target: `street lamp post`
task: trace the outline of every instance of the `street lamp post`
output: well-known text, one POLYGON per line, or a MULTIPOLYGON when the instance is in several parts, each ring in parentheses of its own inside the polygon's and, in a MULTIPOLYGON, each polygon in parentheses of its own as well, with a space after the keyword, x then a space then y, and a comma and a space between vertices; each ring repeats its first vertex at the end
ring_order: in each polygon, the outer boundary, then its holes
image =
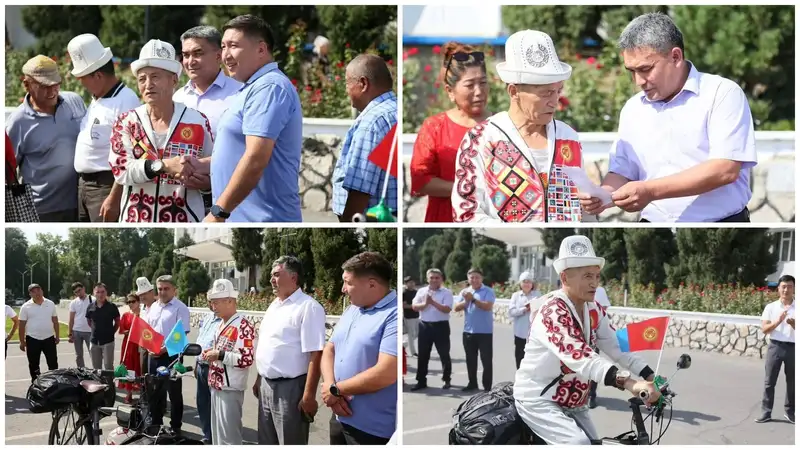
POLYGON ((31 283, 32 285, 34 281, 33 280, 34 272, 33 268, 39 263, 37 262, 29 266, 31 283))
POLYGON ((22 286, 21 287, 23 294, 22 296, 24 297, 25 289, 24 284, 24 278, 28 271, 27 270, 23 272, 18 270, 17 270, 21 275, 22 286))
POLYGON ((101 282, 101 250, 102 244, 101 233, 99 229, 98 231, 98 243, 97 264, 97 273, 98 271, 97 282, 101 282))
POLYGON ((48 294, 49 295, 51 287, 51 251, 52 250, 48 249, 47 257, 48 269, 48 276, 47 280, 48 294))

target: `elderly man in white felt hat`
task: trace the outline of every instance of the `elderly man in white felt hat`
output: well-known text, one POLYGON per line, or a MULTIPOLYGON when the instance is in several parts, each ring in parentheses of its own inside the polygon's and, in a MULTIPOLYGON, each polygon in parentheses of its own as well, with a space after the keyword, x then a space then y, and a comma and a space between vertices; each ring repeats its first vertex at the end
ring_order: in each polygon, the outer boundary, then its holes
POLYGON ((646 401, 650 403, 657 401, 660 395, 653 383, 654 372, 645 362, 630 353, 622 353, 605 311, 594 303, 595 292, 605 260, 596 256, 591 242, 586 236, 574 235, 563 239, 554 267, 562 283, 562 289, 547 294, 533 319, 524 357, 515 378, 514 395, 519 415, 535 434, 550 445, 588 445, 598 438, 587 407, 591 381, 637 394, 642 391, 649 393, 646 401), (648 381, 633 381, 632 373, 648 381), (593 350, 597 347, 603 352, 602 356, 593 350))
POLYGON ((92 100, 82 120, 76 146, 74 163, 75 169, 79 176, 78 195, 79 220, 83 222, 117 222, 119 215, 119 208, 123 190, 121 185, 115 184, 114 176, 109 166, 110 142, 113 126, 120 114, 130 111, 140 105, 139 97, 117 77, 111 49, 103 46, 99 39, 94 34, 82 34, 69 41, 67 48, 74 68, 71 72, 92 95, 92 100))
POLYGON ((149 280, 145 277, 139 277, 136 281, 137 288, 136 292, 142 304, 140 315, 147 322, 147 314, 151 305, 153 304, 156 298, 155 295, 155 289, 149 280))
POLYGON ((577 132, 565 123, 554 119, 565 82, 571 77, 572 67, 560 61, 550 36, 540 31, 526 30, 512 34, 506 42, 505 52, 507 60, 497 64, 497 73, 506 86, 510 102, 509 110, 498 113, 468 132, 459 148, 456 160, 456 177, 451 195, 455 222, 550 222, 595 221, 596 217, 583 215, 577 189, 569 177, 569 171, 583 171, 583 155, 577 132))
POLYGON ((520 290, 512 294, 508 311, 509 318, 513 321, 516 368, 519 369, 522 360, 524 356, 524 350, 530 329, 530 323, 531 317, 535 312, 536 305, 535 300, 542 295, 535 287, 534 275, 532 271, 525 271, 519 276, 520 290))
POLYGON ((145 103, 119 118, 111 137, 111 152, 109 161, 117 183, 127 187, 122 199, 120 222, 162 222, 175 223, 198 222, 204 218, 204 204, 200 190, 210 188, 209 182, 201 182, 194 175, 208 175, 213 142, 209 121, 202 113, 172 100, 182 68, 172 44, 158 40, 150 40, 141 50, 139 59, 130 65, 137 82, 139 91, 145 103))

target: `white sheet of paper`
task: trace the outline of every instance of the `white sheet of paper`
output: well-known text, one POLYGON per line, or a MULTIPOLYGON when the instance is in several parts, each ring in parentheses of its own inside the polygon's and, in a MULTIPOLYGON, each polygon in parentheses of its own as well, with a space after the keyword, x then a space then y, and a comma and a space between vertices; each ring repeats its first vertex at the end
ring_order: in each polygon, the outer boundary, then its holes
POLYGON ((567 166, 561 168, 569 177, 581 193, 588 194, 601 200, 604 206, 612 203, 611 193, 592 182, 582 167, 577 167, 567 166))

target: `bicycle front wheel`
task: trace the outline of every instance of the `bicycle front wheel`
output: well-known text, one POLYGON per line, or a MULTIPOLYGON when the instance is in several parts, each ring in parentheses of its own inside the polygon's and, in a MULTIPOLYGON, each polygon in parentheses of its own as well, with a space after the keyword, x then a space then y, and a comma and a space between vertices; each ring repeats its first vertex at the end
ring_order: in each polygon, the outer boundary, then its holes
POLYGON ((48 445, 99 445, 93 434, 91 420, 82 420, 81 416, 71 405, 67 407, 53 412, 53 417, 48 440, 48 445))

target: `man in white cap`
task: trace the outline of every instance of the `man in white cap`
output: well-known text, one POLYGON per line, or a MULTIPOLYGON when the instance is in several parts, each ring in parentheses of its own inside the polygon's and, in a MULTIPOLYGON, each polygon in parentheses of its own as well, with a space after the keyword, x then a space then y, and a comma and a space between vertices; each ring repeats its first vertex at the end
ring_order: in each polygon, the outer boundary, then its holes
MULTIPOLYGON (((136 293, 139 297, 141 304, 140 318, 149 324, 148 315, 151 306, 156 300, 154 287, 146 277, 139 277, 136 281, 137 288, 136 293)), ((139 349, 141 360, 141 367, 146 370, 149 366, 149 355, 146 349, 139 347, 139 349)))
POLYGON ((512 294, 508 314, 513 321, 516 366, 518 370, 524 354, 524 350, 530 330, 530 318, 532 311, 531 303, 542 294, 535 287, 533 273, 526 270, 519 276, 520 290, 512 294))
POLYGON ((572 68, 559 60, 551 37, 540 31, 526 30, 512 34, 506 42, 505 53, 507 60, 497 64, 497 73, 506 86, 510 102, 509 110, 498 113, 473 128, 465 135, 456 157, 456 175, 451 196, 455 222, 556 222, 590 220, 595 218, 582 215, 577 189, 572 182, 568 171, 584 171, 582 149, 577 132, 565 123, 554 119, 564 84, 571 76, 572 68))
POLYGON ((252 323, 243 315, 237 312, 237 299, 239 294, 234 288, 230 280, 220 279, 215 281, 208 297, 216 316, 222 319, 212 348, 204 351, 202 356, 210 365, 208 380, 211 392, 211 431, 213 445, 242 445, 242 420, 244 392, 247 387, 249 369, 254 361, 254 349, 255 329, 252 323))
POLYGON ((139 90, 145 104, 121 115, 113 128, 109 161, 117 183, 126 188, 121 200, 120 222, 157 222, 180 223, 201 221, 205 210, 200 190, 210 187, 191 176, 195 173, 208 174, 213 143, 209 121, 203 114, 172 99, 182 69, 171 44, 157 40, 151 40, 142 48, 139 59, 131 63, 131 70, 136 78, 139 90), (193 158, 200 162, 196 166, 187 162, 193 158))
POLYGON ((24 182, 31 185, 35 208, 41 222, 75 222, 78 218, 77 198, 78 180, 74 167, 75 151, 80 122, 86 111, 83 100, 77 93, 60 91, 61 78, 57 62, 43 55, 36 55, 22 66, 23 84, 27 93, 22 103, 6 119, 6 131, 12 143, 16 158, 19 163, 19 173, 24 182))
POLYGON ((71 39, 67 48, 74 68, 71 72, 92 95, 92 100, 81 123, 75 151, 74 167, 79 176, 78 197, 79 221, 84 222, 117 222, 119 215, 119 207, 123 189, 121 185, 115 184, 114 177, 108 163, 111 146, 110 141, 112 127, 120 114, 133 109, 140 105, 139 97, 117 77, 111 49, 103 46, 98 38, 92 34, 83 34, 71 39))
POLYGON ((588 445, 598 438, 586 406, 589 394, 590 380, 637 394, 642 391, 648 392, 647 403, 654 403, 661 396, 652 382, 655 373, 646 363, 630 353, 621 352, 614 332, 604 310, 595 306, 594 297, 605 259, 596 256, 591 242, 586 236, 574 235, 563 239, 554 267, 562 283, 562 289, 548 293, 533 320, 523 360, 515 378, 514 394, 517 411, 527 426, 549 445, 588 445), (649 381, 634 381, 631 372, 649 381), (596 345, 606 356, 601 356, 593 350, 596 345), (622 369, 607 359, 622 365, 622 369))

